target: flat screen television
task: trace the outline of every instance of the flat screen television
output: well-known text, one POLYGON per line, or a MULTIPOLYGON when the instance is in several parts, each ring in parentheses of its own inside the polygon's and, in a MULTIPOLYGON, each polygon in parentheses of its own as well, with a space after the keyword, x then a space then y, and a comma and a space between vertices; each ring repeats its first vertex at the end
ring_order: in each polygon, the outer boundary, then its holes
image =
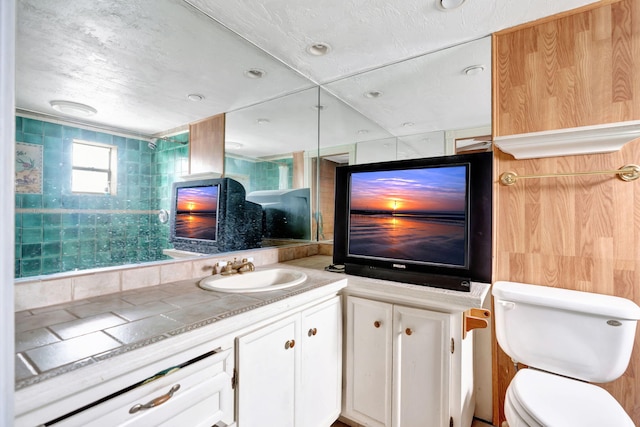
POLYGON ((336 171, 334 249, 333 264, 344 264, 346 273, 363 276, 462 291, 470 291, 470 281, 491 282, 492 212, 492 153, 469 154, 338 167, 336 171))
POLYGON ((245 188, 238 182, 229 178, 215 178, 198 180, 175 182, 172 187, 172 204, 170 219, 170 234, 169 239, 176 249, 201 253, 216 253, 237 250, 256 248, 261 246, 262 230, 262 209, 260 205, 245 200, 245 188))

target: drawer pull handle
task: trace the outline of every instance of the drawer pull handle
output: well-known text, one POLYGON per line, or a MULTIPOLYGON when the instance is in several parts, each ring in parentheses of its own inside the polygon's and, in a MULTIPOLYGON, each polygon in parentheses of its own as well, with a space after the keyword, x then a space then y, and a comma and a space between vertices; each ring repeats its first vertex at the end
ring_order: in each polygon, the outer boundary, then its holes
POLYGON ((376 328, 380 328, 381 324, 381 322, 379 321, 374 321, 374 327, 376 328))
POLYGON ((413 332, 411 328, 406 328, 405 333, 408 335, 412 335, 413 332))
POLYGON ((295 340, 287 340, 285 344, 285 349, 289 349, 294 347, 295 345, 295 340))
POLYGON ((170 399, 174 394, 174 393, 180 389, 180 384, 175 384, 166 394, 156 398, 152 400, 145 404, 137 404, 131 407, 129 411, 130 414, 134 414, 141 410, 145 409, 149 409, 160 405, 164 403, 170 399))
POLYGON ((317 333, 317 328, 311 328, 313 329, 309 329, 308 334, 309 337, 315 336, 317 333))

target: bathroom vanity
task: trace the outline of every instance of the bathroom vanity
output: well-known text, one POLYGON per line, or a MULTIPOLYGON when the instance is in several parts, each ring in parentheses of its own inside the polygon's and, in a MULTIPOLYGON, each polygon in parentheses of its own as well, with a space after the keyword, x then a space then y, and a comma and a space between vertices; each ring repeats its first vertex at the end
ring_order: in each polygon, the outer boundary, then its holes
MULTIPOLYGON (((79 351, 75 357, 63 354, 74 349, 73 340, 88 336, 74 337, 50 347, 48 356, 42 358, 37 347, 20 351, 17 356, 31 365, 35 375, 27 374, 16 382, 16 426, 33 426, 51 422, 56 426, 125 425, 182 425, 199 426, 254 425, 252 416, 267 416, 285 425, 329 425, 340 413, 342 322, 340 292, 347 282, 343 276, 308 269, 306 283, 285 289, 238 295, 207 291, 198 287, 196 279, 160 285, 17 314, 17 330, 49 327, 62 333, 68 330, 55 325, 57 311, 86 315, 85 328, 102 310, 130 318, 129 322, 87 334, 103 334, 114 341, 114 347, 106 351, 98 345, 79 351), (141 307, 153 300, 152 307, 165 307, 166 311, 150 317, 156 325, 166 322, 165 326, 146 336, 135 326, 145 327, 145 319, 133 320, 135 310, 128 306, 137 301, 141 307), (70 362, 47 369, 47 362, 70 357, 70 362), (33 323, 45 320, 48 316, 53 325, 33 323)), ((75 322, 74 327, 82 329, 83 323, 75 322)))
MULTIPOLYGON (((343 421, 375 426, 470 426, 474 403, 472 358, 473 334, 466 334, 465 321, 469 309, 482 306, 490 285, 473 283, 468 293, 319 271, 311 257, 284 264, 265 265, 256 269, 289 269, 307 274, 307 281, 288 288, 254 293, 232 293, 204 290, 198 286, 199 279, 189 279, 16 313, 17 344, 16 426, 53 425, 57 426, 150 425, 230 426, 249 427, 268 424, 283 426, 329 426, 340 416, 343 421), (52 331, 63 340, 47 344, 34 339, 37 332, 52 331), (106 319, 120 318, 121 323, 101 324, 106 319)), ((314 260, 325 266, 325 259, 314 260)))
POLYGON ((349 286, 344 290, 346 313, 345 334, 346 338, 343 417, 362 425, 382 427, 470 426, 475 408, 473 362, 473 334, 466 332, 476 326, 482 326, 489 315, 487 309, 478 314, 474 308, 482 306, 490 285, 472 282, 470 292, 462 292, 349 276, 349 286))

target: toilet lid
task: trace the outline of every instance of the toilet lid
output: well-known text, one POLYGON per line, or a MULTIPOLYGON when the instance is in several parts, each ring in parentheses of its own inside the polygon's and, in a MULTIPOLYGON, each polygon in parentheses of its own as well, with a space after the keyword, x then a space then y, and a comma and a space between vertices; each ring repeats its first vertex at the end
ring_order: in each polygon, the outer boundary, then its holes
POLYGON ((590 427, 614 426, 621 427, 634 427, 634 423, 621 406, 610 394, 600 387, 587 383, 532 369, 522 369, 516 375, 509 386, 510 391, 507 395, 517 400, 515 407, 519 407, 527 413, 522 416, 531 418, 541 425, 549 427, 590 427))

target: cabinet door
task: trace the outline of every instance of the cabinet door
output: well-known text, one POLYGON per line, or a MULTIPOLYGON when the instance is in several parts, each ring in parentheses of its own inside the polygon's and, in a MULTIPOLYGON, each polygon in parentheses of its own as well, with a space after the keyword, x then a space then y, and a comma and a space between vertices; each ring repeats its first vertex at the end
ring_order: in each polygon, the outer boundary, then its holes
POLYGON ((394 334, 396 338, 394 345, 393 427, 400 427, 449 426, 449 408, 450 350, 450 314, 441 313, 394 305, 394 334))
POLYGON ((299 315, 295 315, 248 334, 237 339, 238 361, 237 365, 238 375, 237 405, 238 409, 238 427, 250 427, 267 426, 294 427, 294 394, 296 387, 298 351, 299 347, 298 341, 299 315))
POLYGON ((342 333, 341 300, 339 296, 331 300, 304 311, 301 318, 302 325, 300 343, 301 360, 300 369, 301 374, 299 398, 300 405, 296 410, 297 421, 296 425, 314 427, 330 426, 341 413, 342 360, 342 333))
POLYGON ((392 342, 392 305, 385 303, 354 297, 347 297, 347 322, 346 377, 345 416, 357 422, 370 426, 391 426, 392 342))

